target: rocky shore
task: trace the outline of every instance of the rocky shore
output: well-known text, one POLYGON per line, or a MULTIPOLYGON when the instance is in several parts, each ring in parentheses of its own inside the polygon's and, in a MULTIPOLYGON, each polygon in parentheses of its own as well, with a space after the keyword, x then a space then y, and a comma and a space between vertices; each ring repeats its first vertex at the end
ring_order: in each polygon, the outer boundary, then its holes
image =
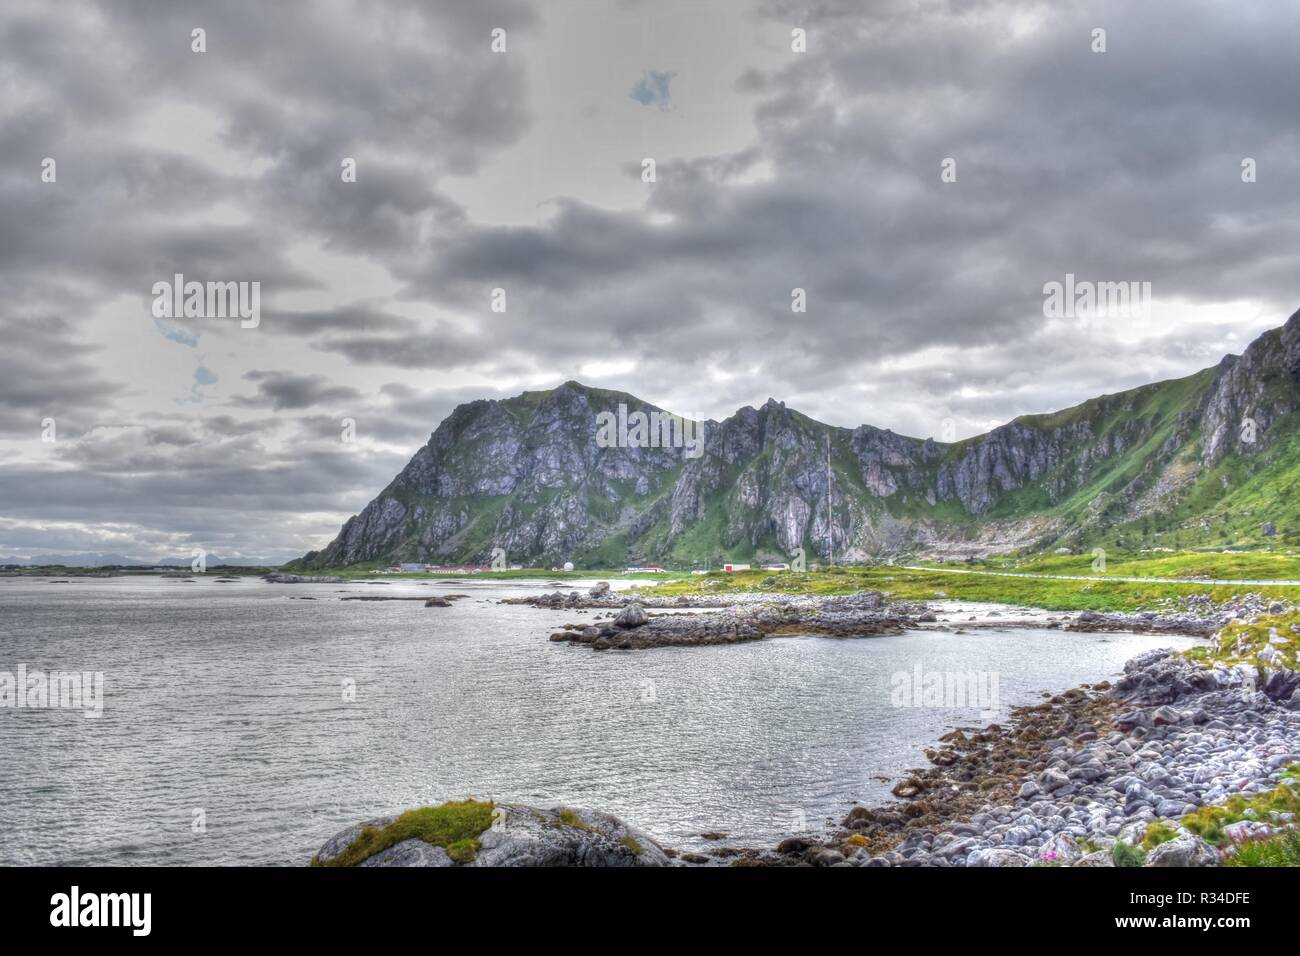
MULTIPOLYGON (((971 734, 955 730, 926 755, 933 766, 914 770, 893 789, 900 802, 852 809, 831 838, 790 837, 773 850, 729 852, 730 861, 756 865, 948 866, 1115 865, 1115 842, 1138 848, 1134 866, 1217 866, 1224 852, 1184 827, 1183 820, 1200 809, 1271 792, 1300 758, 1300 673, 1289 669, 1266 670, 1249 663, 1207 666, 1161 649, 1131 659, 1120 682, 1079 687, 1035 706, 1017 708, 1008 727, 993 725, 971 734)), ((1295 825, 1294 812, 1249 812, 1226 828, 1230 840, 1260 838, 1295 825)), ((1300 799, 1300 781, 1291 776, 1287 783, 1300 799)))
POLYGON ((602 581, 584 595, 576 590, 505 599, 501 602, 552 610, 616 610, 613 618, 585 623, 567 623, 549 636, 552 641, 586 644, 597 650, 734 643, 787 634, 845 637, 895 633, 918 628, 947 630, 1000 629, 1035 627, 1084 632, 1112 631, 1209 637, 1234 620, 1288 612, 1297 606, 1249 593, 1218 604, 1203 596, 1163 601, 1157 609, 1129 612, 1044 612, 1014 607, 961 619, 951 615, 939 616, 937 607, 918 602, 893 601, 879 591, 867 590, 844 596, 825 597, 773 592, 658 597, 640 592, 616 594, 602 581))
POLYGON ((782 634, 807 634, 834 637, 856 637, 877 634, 896 634, 925 621, 935 621, 935 617, 925 605, 887 600, 879 591, 864 591, 850 596, 826 598, 798 598, 786 595, 782 600, 740 603, 699 613, 666 613, 651 615, 640 601, 626 602, 612 619, 591 624, 565 624, 563 630, 552 633, 551 640, 590 645, 594 650, 616 649, 631 650, 651 647, 711 645, 744 642, 782 634))
MULTIPOLYGON (((485 856, 476 865, 666 865, 817 866, 1214 866, 1254 842, 1296 829, 1300 803, 1300 617, 1294 608, 1248 595, 1229 605, 1171 603, 1169 609, 1133 615, 1066 615, 1047 618, 1054 626, 1083 630, 1159 630, 1216 635, 1214 642, 1186 653, 1155 650, 1129 660, 1119 681, 1082 685, 1034 705, 1015 708, 1007 724, 953 730, 925 753, 930 765, 909 771, 892 789, 896 800, 876 807, 854 806, 832 834, 797 834, 768 849, 719 845, 699 852, 677 853, 611 817, 585 810, 516 808, 531 820, 515 849, 485 856), (614 846, 627 834, 651 851, 631 862, 614 846), (588 828, 572 825, 575 812, 588 828), (603 850, 583 849, 594 839, 603 850)), ((620 599, 599 588, 586 596, 528 598, 536 607, 617 607, 613 620, 566 626, 551 639, 586 643, 598 649, 727 643, 785 633, 853 636, 943 624, 926 605, 892 602, 874 590, 833 598, 761 594, 726 598, 726 606, 620 599)), ((450 865, 421 847, 393 847, 377 865, 450 865)), ((320 861, 331 859, 331 848, 355 827, 322 848, 320 861)), ((482 845, 492 851, 506 838, 491 835, 482 845)), ((1000 618, 982 624, 1003 627, 1018 623, 1000 618)), ((1045 626, 1042 614, 1023 626, 1045 626)))
POLYGON ((619 609, 635 602, 647 608, 670 610, 686 608, 722 608, 770 600, 785 601, 794 599, 794 595, 739 594, 733 595, 660 597, 639 591, 614 592, 607 582, 601 581, 584 594, 576 590, 551 592, 523 597, 500 599, 503 604, 525 605, 545 609, 567 610, 576 609, 619 609))
MULTIPOLYGON (((1132 866, 1209 866, 1221 864, 1225 852, 1182 824, 1195 811, 1288 790, 1300 802, 1300 672, 1288 668, 1268 669, 1248 663, 1207 666, 1163 649, 1132 658, 1119 682, 1080 686, 1037 705, 1016 708, 1008 726, 992 725, 974 732, 952 731, 927 753, 931 766, 911 771, 893 790, 899 800, 877 807, 854 807, 831 836, 791 836, 770 850, 727 847, 679 854, 615 817, 586 809, 502 804, 501 826, 482 833, 473 859, 453 860, 445 850, 416 839, 400 840, 355 864, 364 866, 705 865, 776 866, 1114 866, 1117 842, 1131 849, 1132 866)), ((1246 810, 1222 828, 1233 843, 1269 836, 1296 826, 1295 812, 1246 810)), ((386 817, 348 828, 325 843, 314 862, 332 865, 367 830, 383 830, 399 818, 386 817)))
POLYGON ((1181 599, 1169 598, 1161 601, 1157 609, 1137 612, 1079 612, 1065 625, 1068 630, 1174 633, 1195 636, 1210 636, 1233 621, 1249 619, 1264 614, 1281 614, 1294 609, 1294 604, 1265 598, 1255 593, 1248 593, 1226 602, 1214 602, 1206 595, 1195 595, 1181 599))

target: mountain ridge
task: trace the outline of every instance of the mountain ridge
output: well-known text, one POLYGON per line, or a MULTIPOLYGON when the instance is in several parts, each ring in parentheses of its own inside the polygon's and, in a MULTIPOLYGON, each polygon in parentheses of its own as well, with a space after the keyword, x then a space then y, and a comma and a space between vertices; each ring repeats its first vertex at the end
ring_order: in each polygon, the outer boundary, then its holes
POLYGON ((1194 374, 1095 397, 1054 412, 1022 415, 983 434, 948 443, 903 435, 867 424, 849 428, 821 423, 771 397, 759 408, 747 405, 721 421, 699 421, 703 453, 689 458, 684 447, 604 447, 597 438, 599 417, 625 405, 627 420, 671 414, 626 392, 569 382, 505 399, 479 399, 456 407, 384 491, 345 524, 330 546, 293 563, 309 569, 394 561, 487 561, 499 547, 511 562, 574 563, 607 567, 651 559, 681 567, 720 560, 790 560, 801 548, 807 559, 875 560, 903 555, 948 556, 1055 547, 1088 548, 1114 543, 1178 547, 1243 539, 1300 536, 1300 509, 1270 492, 1292 488, 1300 474, 1300 324, 1299 311, 1242 350, 1194 374))

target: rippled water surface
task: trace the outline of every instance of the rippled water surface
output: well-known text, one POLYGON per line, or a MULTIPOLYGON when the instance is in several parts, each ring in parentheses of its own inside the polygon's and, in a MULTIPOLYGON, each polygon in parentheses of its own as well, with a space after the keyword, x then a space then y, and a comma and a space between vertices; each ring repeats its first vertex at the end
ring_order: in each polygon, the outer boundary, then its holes
POLYGON ((1026 629, 962 634, 931 632, 859 639, 783 638, 732 646, 601 652, 547 641, 556 626, 598 614, 496 604, 501 597, 541 590, 545 582, 273 585, 251 578, 222 583, 211 574, 188 581, 160 577, 0 579, 0 669, 103 671, 105 679, 104 715, 89 720, 78 711, 0 708, 0 864, 218 863, 302 865, 334 831, 368 816, 467 795, 593 806, 619 814, 676 847, 698 845, 701 830, 726 830, 734 843, 769 844, 792 832, 801 814, 813 830, 842 815, 852 801, 881 801, 903 769, 924 763, 923 749, 953 726, 987 722, 974 710, 893 706, 890 676, 913 671, 997 672, 1001 711, 1086 681, 1113 676, 1129 656, 1153 646, 1189 646, 1191 639, 1026 629), (449 608, 424 608, 420 601, 345 601, 343 595, 426 595, 468 594, 449 608), (206 833, 193 833, 194 810, 205 813, 206 833), (344 701, 343 685, 355 680, 355 701, 344 701))

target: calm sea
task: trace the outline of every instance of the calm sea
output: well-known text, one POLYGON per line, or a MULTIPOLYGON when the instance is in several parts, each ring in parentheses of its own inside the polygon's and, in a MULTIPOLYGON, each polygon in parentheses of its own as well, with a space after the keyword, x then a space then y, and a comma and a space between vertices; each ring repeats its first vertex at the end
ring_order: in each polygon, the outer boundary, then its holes
POLYGON ((735 843, 765 846, 805 826, 815 831, 844 815, 852 801, 880 802, 904 769, 924 764, 923 750, 950 728, 988 722, 977 709, 896 706, 899 673, 997 674, 999 712, 1083 682, 1113 676, 1129 656, 1153 646, 1190 646, 1189 639, 1031 630, 912 634, 849 640, 783 638, 733 646, 604 653, 547 640, 560 623, 588 620, 597 614, 497 604, 499 598, 542 590, 546 583, 430 582, 276 585, 250 578, 220 583, 212 573, 191 579, 135 576, 101 579, 0 578, 0 670, 103 672, 103 712, 97 719, 69 709, 0 708, 0 864, 304 864, 331 833, 368 817, 469 795, 544 804, 559 802, 610 810, 678 848, 699 846, 701 831, 725 831, 735 843), (447 608, 425 608, 420 601, 352 601, 345 596, 458 594, 469 595, 447 608))

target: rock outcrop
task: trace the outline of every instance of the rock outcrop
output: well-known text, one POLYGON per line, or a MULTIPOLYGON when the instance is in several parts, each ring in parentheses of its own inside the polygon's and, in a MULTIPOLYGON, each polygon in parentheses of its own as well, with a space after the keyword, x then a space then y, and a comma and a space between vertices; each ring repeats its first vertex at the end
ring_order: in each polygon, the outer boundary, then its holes
POLYGON ((1300 797, 1300 710, 1268 688, 1290 684, 1250 664, 1196 661, 1165 649, 1139 655, 1127 663, 1123 678, 1114 684, 1083 685, 1036 706, 1015 708, 1010 725, 946 734, 941 748, 927 751, 932 767, 913 770, 893 791, 904 800, 878 807, 854 807, 842 822, 843 829, 834 839, 781 844, 773 850, 751 853, 747 861, 780 865, 817 864, 819 851, 836 849, 848 866, 1110 866, 1215 866, 1243 840, 1268 837, 1295 826, 1300 797), (1185 824, 1191 814, 1209 814, 1231 801, 1260 800, 1260 812, 1236 805, 1218 846, 1185 824))
MULTIPOLYGON (((574 867, 632 867, 668 865, 670 859, 653 837, 612 815, 584 808, 559 806, 546 809, 511 803, 494 804, 492 823, 477 836, 478 845, 471 858, 457 863, 445 848, 414 838, 403 840, 366 857, 354 865, 365 867, 574 867)), ((325 842, 313 861, 319 865, 334 865, 367 829, 381 830, 395 822, 396 817, 383 817, 348 827, 325 842)))
MULTIPOLYGON (((701 646, 738 643, 781 634, 815 635, 846 638, 899 633, 928 615, 926 605, 907 602, 890 602, 880 592, 867 590, 849 596, 823 597, 771 595, 760 601, 737 602, 700 613, 662 613, 650 616, 640 601, 629 601, 612 620, 587 624, 568 624, 551 635, 551 640, 586 644, 597 650, 629 650, 669 646, 701 646)), ((550 604, 532 599, 540 607, 571 606, 550 604)))

